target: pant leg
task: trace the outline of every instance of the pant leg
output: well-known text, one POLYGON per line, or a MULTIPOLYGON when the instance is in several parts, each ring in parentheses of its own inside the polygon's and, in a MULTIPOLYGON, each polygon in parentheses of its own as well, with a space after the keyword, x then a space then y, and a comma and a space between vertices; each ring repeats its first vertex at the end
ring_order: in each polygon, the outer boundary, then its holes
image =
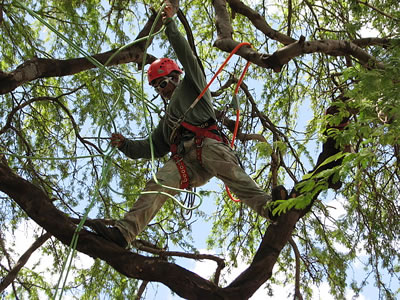
POLYGON ((203 168, 213 175, 222 180, 236 195, 240 200, 251 208, 260 215, 264 217, 268 217, 268 210, 266 207, 266 203, 272 200, 272 197, 259 187, 254 181, 241 167, 233 150, 227 145, 212 139, 205 139, 203 144, 202 155, 203 168))
MULTIPOLYGON (((264 205, 271 200, 271 196, 263 191, 240 166, 233 150, 228 146, 215 140, 206 138, 204 141, 202 151, 202 165, 198 162, 196 154, 196 146, 192 140, 185 143, 185 153, 183 157, 188 173, 191 186, 196 187, 203 185, 211 178, 215 176, 222 180, 243 202, 263 217, 268 217, 268 212, 264 205)), ((152 179, 146 185, 144 192, 153 191, 159 193, 141 194, 129 212, 125 214, 124 218, 116 222, 116 227, 121 231, 128 243, 132 242, 141 231, 146 227, 169 197, 159 192, 166 192, 171 195, 175 195, 179 192, 167 188, 161 187, 152 179)), ((174 160, 170 160, 157 172, 156 176, 159 182, 164 185, 177 188, 179 187, 181 178, 174 160)))
MULTIPOLYGON (((155 192, 153 193, 139 195, 139 197, 132 207, 129 212, 126 213, 123 219, 117 221, 115 226, 121 231, 128 243, 132 242, 136 237, 147 225, 153 218, 160 209, 164 203, 169 197, 166 195, 160 193, 165 192, 171 195, 176 195, 178 192, 161 186, 152 179, 147 182, 144 192, 155 192)), ((173 160, 169 160, 156 174, 157 181, 164 185, 176 188, 179 188, 181 179, 175 163, 173 160)))
MULTIPOLYGON (((140 232, 142 232, 147 225, 161 208, 164 203, 169 197, 159 192, 166 192, 174 197, 178 192, 161 186, 152 179, 146 184, 144 192, 152 191, 159 193, 141 194, 129 212, 125 214, 124 218, 116 222, 116 227, 121 231, 128 243, 132 242, 140 232)), ((193 139, 184 143, 185 152, 183 158, 189 178, 190 183, 192 187, 197 187, 204 184, 213 176, 203 168, 197 160, 196 151, 196 147, 193 139)), ((174 161, 171 158, 156 174, 157 181, 166 186, 177 188, 180 187, 181 176, 174 161)))

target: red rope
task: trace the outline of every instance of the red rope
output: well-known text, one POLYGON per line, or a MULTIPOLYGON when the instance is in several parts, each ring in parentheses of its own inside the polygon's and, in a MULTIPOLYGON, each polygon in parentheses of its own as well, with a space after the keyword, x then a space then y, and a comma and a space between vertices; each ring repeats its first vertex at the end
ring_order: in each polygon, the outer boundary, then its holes
MULTIPOLYGON (((197 103, 201 99, 212 83, 219 74, 223 69, 231 58, 241 47, 246 45, 251 47, 251 44, 247 42, 242 42, 235 47, 220 67, 207 85, 195 100, 192 104, 189 109, 193 108, 197 103)), ((233 148, 236 137, 238 131, 240 115, 240 110, 238 105, 236 112, 236 119, 235 126, 231 143, 231 147, 233 148)), ((238 92, 240 86, 249 67, 250 63, 248 61, 239 79, 235 89, 234 94, 236 96, 238 92)), ((239 202, 240 200, 233 197, 228 187, 225 185, 226 191, 231 200, 235 202, 239 202)))
MULTIPOLYGON (((236 110, 236 119, 235 126, 232 139, 231 142, 231 148, 233 148, 237 134, 239 126, 240 113, 239 104, 236 110)), ((242 82, 250 64, 248 61, 236 86, 234 93, 235 97, 237 95, 239 88, 242 82)), ((225 188, 228 195, 232 201, 236 202, 240 202, 240 199, 236 198, 234 198, 230 191, 230 190, 225 184, 225 188)))

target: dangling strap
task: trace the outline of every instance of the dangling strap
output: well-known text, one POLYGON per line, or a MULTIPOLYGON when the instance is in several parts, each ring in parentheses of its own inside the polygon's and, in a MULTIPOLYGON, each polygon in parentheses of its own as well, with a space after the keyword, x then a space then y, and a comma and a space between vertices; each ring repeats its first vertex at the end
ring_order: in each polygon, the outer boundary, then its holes
POLYGON ((200 164, 202 165, 202 149, 204 138, 205 137, 195 137, 196 151, 196 157, 200 164))
POLYGON ((189 181, 189 177, 188 175, 186 166, 183 161, 183 157, 180 155, 176 153, 172 155, 172 158, 175 162, 181 178, 180 185, 180 189, 189 189, 190 185, 189 181))

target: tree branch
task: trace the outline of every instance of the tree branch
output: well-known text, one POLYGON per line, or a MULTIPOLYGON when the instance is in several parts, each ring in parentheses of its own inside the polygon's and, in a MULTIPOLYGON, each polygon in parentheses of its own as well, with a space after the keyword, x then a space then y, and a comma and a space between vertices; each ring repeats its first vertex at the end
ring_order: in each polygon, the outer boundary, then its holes
POLYGON ((43 96, 45 97, 38 97, 30 99, 19 105, 13 108, 8 115, 6 121, 5 125, 0 129, 0 135, 4 133, 9 129, 13 128, 11 125, 14 116, 18 111, 35 102, 42 101, 48 101, 53 102, 60 106, 62 109, 68 116, 72 124, 76 137, 80 140, 83 145, 89 145, 94 148, 98 151, 99 154, 103 152, 94 144, 84 139, 80 135, 79 128, 72 115, 68 108, 58 100, 61 98, 69 95, 75 92, 84 86, 81 86, 67 93, 65 93, 55 97, 43 96))
POLYGON ((363 1, 357 0, 357 2, 370 8, 382 15, 394 20, 399 20, 399 19, 392 16, 388 14, 374 6, 370 4, 366 1, 365 2, 363 1))
POLYGON ((138 300, 140 300, 149 282, 150 281, 142 281, 142 282, 139 288, 135 299, 138 300))
MULTIPOLYGON (((27 61, 17 67, 14 71, 7 73, 0 71, 0 94, 5 94, 12 91, 23 84, 40 78, 59 77, 76 74, 83 71, 91 69, 95 67, 87 58, 83 58, 64 59, 56 59, 34 58, 27 61)), ((108 66, 128 63, 133 62, 137 64, 139 68, 142 68, 142 62, 146 40, 144 40, 124 49, 116 55, 108 64, 108 66)), ((148 35, 157 15, 154 12, 144 27, 137 37, 136 40, 148 35)), ((106 52, 91 56, 104 65, 108 60, 118 49, 114 49, 106 52)), ((157 58, 147 53, 146 64, 153 62, 157 58)), ((154 30, 159 30, 161 27, 161 19, 154 30)))
MULTIPOLYGON (((264 18, 256 11, 252 9, 239 0, 227 0, 232 10, 248 18, 254 26, 268 37, 281 43, 285 45, 291 44, 297 40, 292 38, 288 35, 283 34, 271 28, 264 18)), ((289 27, 290 29, 290 24, 289 27)))
MULTIPOLYGON (((104 239, 93 233, 83 229, 80 233, 77 250, 95 258, 100 258, 116 269, 120 273, 132 278, 136 278, 146 281, 160 281, 182 297, 192 299, 247 299, 272 275, 272 269, 281 251, 290 238, 297 221, 308 212, 319 193, 316 193, 308 207, 302 210, 292 210, 278 217, 276 222, 269 226, 250 266, 226 288, 220 288, 216 284, 197 275, 175 264, 167 262, 163 259, 145 257, 128 251, 119 247, 115 244, 104 239)), ((3 156, 0 156, 0 190, 10 197, 36 222, 63 243, 69 245, 75 231, 76 226, 60 211, 56 208, 45 193, 34 185, 12 172, 3 156)), ((333 142, 333 147, 324 147, 317 164, 314 173, 321 172, 326 166, 318 168, 321 156, 339 151, 333 142)), ((341 164, 341 159, 327 165, 334 167, 341 164)), ((291 194, 299 194, 295 187, 291 194)), ((220 272, 217 268, 216 276, 220 272)), ((328 141, 333 138, 329 136, 328 141)))
POLYGON ((289 240, 290 245, 291 245, 295 255, 296 266, 295 283, 295 291, 294 300, 298 299, 299 300, 303 300, 303 298, 300 291, 300 253, 297 246, 292 237, 289 240))
MULTIPOLYGON (((372 56, 355 44, 350 41, 338 40, 323 40, 309 41, 305 42, 305 37, 301 37, 298 41, 291 39, 290 40, 282 39, 286 46, 278 50, 271 55, 259 53, 250 47, 243 47, 236 53, 251 62, 261 67, 272 69, 276 72, 280 72, 283 66, 293 59, 305 54, 318 53, 322 53, 333 56, 352 56, 358 60, 364 66, 370 68, 375 67, 380 68, 384 68, 383 64, 379 62, 372 56)), ((213 4, 216 14, 217 39, 213 45, 223 51, 230 52, 240 43, 232 39, 233 32, 226 6, 225 0, 214 0, 213 4)), ((232 8, 247 14, 248 18, 251 20, 255 18, 260 19, 260 15, 244 5, 241 1, 235 0, 227 0, 232 8)), ((280 36, 280 38, 284 37, 285 35, 280 36)))
POLYGON ((35 251, 41 246, 51 237, 51 233, 45 233, 45 234, 38 238, 29 248, 20 258, 17 263, 3 279, 0 284, 0 292, 4 291, 14 280, 17 277, 18 273, 21 269, 25 265, 32 254, 35 251))
MULTIPOLYGON (((167 262, 161 259, 147 257, 133 253, 114 244, 89 231, 82 229, 79 236, 77 250, 86 254, 94 258, 99 258, 103 260, 122 274, 128 277, 140 279, 147 281, 155 281, 163 283, 183 298, 192 299, 220 299, 225 297, 231 299, 239 299, 235 290, 220 288, 210 281, 202 278, 196 274, 185 269, 175 264, 167 262)), ((14 173, 8 166, 4 156, 0 156, 0 190, 13 199, 29 216, 33 220, 48 231, 63 243, 69 245, 74 234, 76 226, 60 211, 56 208, 47 196, 43 191, 14 173)))

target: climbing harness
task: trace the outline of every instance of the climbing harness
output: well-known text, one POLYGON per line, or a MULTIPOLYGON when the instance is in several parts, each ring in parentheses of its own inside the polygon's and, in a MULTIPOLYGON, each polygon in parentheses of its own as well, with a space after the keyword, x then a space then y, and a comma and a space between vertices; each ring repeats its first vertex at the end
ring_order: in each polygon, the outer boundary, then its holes
MULTIPOLYGON (((196 148, 196 157, 200 164, 202 164, 202 152, 203 142, 205 138, 210 138, 219 141, 223 141, 227 143, 219 132, 216 124, 209 125, 215 122, 213 119, 212 122, 207 122, 199 126, 192 125, 186 122, 182 122, 181 125, 183 128, 195 134, 194 141, 196 148)), ((178 152, 179 145, 182 141, 179 133, 175 138, 176 142, 170 145, 171 157, 175 162, 181 178, 180 187, 182 189, 191 189, 189 178, 186 167, 183 160, 183 156, 178 152)))

